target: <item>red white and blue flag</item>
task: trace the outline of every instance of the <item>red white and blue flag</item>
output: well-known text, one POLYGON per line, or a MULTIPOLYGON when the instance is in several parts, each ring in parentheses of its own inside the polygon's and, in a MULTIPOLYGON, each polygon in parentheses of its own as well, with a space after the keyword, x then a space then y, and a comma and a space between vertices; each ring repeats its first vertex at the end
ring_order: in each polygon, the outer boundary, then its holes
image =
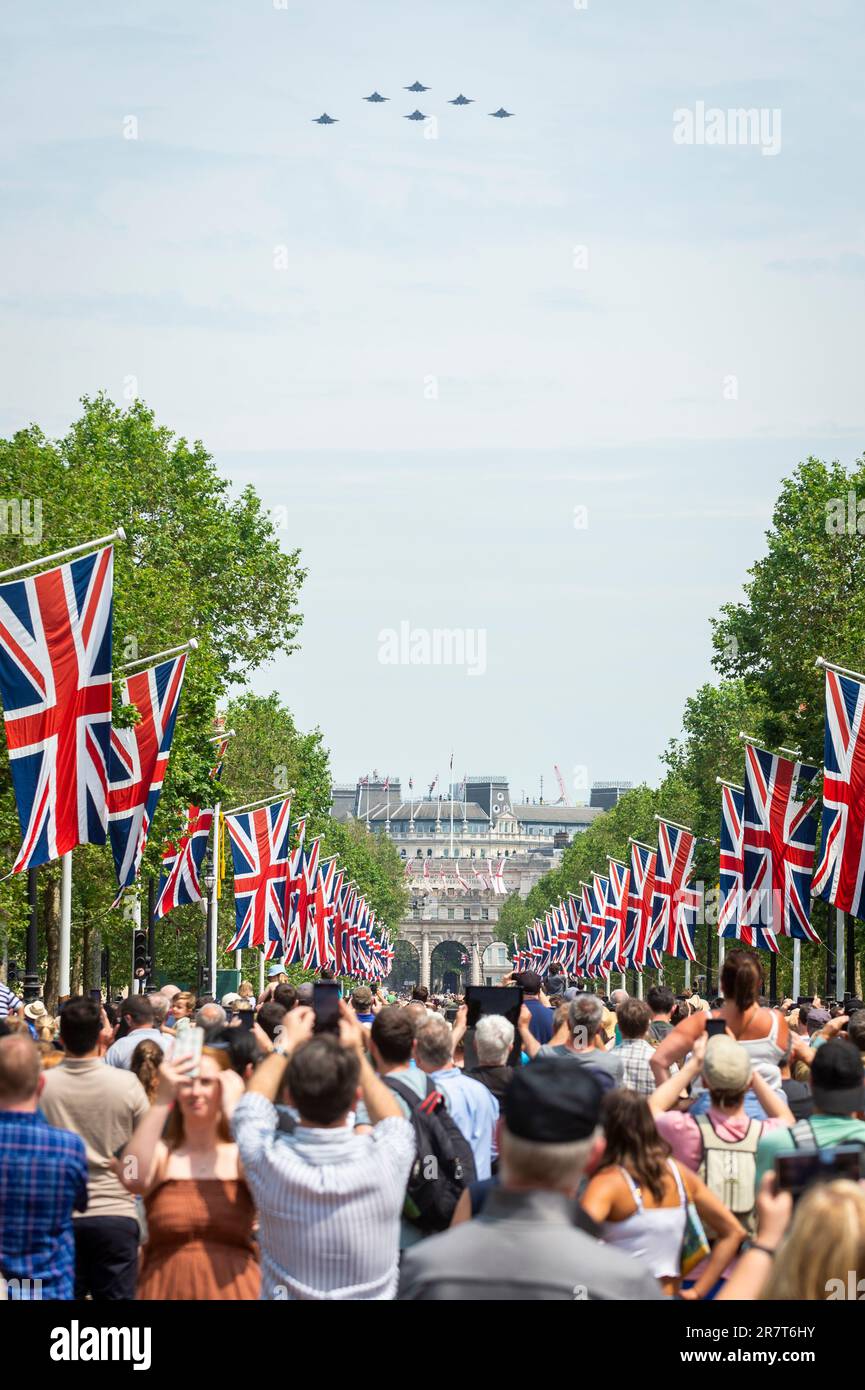
POLYGON ((306 969, 319 970, 334 963, 333 932, 334 915, 336 910, 335 898, 337 866, 335 857, 319 868, 311 905, 304 965, 306 969))
POLYGON ((860 919, 865 919, 865 736, 862 728, 865 709, 865 683, 827 669, 825 695, 826 715, 824 753, 824 775, 821 852, 812 887, 813 894, 860 919))
POLYGON ((113 547, 109 546, 37 575, 0 584, 0 693, 4 708, 5 730, 22 839, 13 873, 56 859, 81 843, 105 844, 108 810, 108 770, 112 696, 111 673, 112 645, 113 547))
POLYGON ((580 884, 581 892, 583 935, 581 965, 586 976, 590 978, 597 978, 599 974, 596 957, 602 948, 602 937, 593 925, 596 912, 594 888, 582 880, 580 884))
POLYGON ((630 874, 628 865, 623 862, 609 858, 609 886, 605 914, 605 937, 603 961, 605 969, 625 970, 625 950, 627 930, 628 896, 630 874))
POLYGON ((722 813, 721 817, 718 930, 718 936, 740 940, 743 944, 778 953, 779 949, 777 939, 772 932, 745 922, 743 910, 744 846, 744 790, 724 783, 722 787, 722 813))
POLYGON ((628 899, 628 913, 625 955, 628 966, 639 972, 644 971, 648 957, 655 967, 659 967, 662 959, 660 952, 651 952, 649 945, 651 934, 655 874, 656 852, 632 839, 630 843, 630 869, 628 899))
POLYGON ((265 947, 274 942, 285 945, 288 899, 290 822, 290 797, 280 802, 224 817, 232 848, 236 921, 235 936, 227 948, 229 952, 254 947, 265 947))
POLYGON ((689 881, 694 855, 695 837, 691 831, 661 819, 658 825, 658 849, 656 854, 651 945, 668 955, 693 961, 696 959, 693 941, 693 931, 696 924, 696 895, 689 881))
POLYGON ((609 882, 608 877, 592 872, 593 905, 591 922, 592 934, 589 962, 595 967, 596 976, 603 974, 609 967, 605 965, 606 931, 606 915, 609 892, 609 882))
POLYGON ((186 653, 123 680, 122 699, 124 705, 135 705, 140 716, 137 724, 128 728, 112 728, 109 759, 108 826, 118 884, 121 890, 132 885, 137 877, 151 824, 158 804, 168 763, 187 657, 186 653))
POLYGON ((162 918, 175 907, 199 902, 203 897, 200 880, 201 870, 213 822, 213 808, 202 810, 194 806, 190 806, 187 815, 187 829, 177 845, 168 844, 162 853, 162 868, 154 914, 155 919, 162 918))
POLYGON ((744 801, 744 847, 742 924, 775 934, 816 942, 820 940, 810 923, 810 902, 817 824, 813 811, 817 799, 798 800, 799 784, 811 782, 819 769, 775 754, 748 744, 746 750, 744 801))

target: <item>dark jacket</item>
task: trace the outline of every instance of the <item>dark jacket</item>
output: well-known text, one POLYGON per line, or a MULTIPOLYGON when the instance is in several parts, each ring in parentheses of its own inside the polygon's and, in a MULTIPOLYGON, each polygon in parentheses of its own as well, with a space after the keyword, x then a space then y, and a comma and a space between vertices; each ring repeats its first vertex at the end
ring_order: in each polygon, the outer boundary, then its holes
POLYGON ((398 1296, 403 1301, 510 1301, 661 1300, 660 1284, 640 1261, 603 1245, 573 1225, 573 1203, 564 1194, 544 1191, 514 1192, 499 1188, 489 1192, 480 1216, 424 1241, 404 1253, 398 1296))
POLYGON ((477 1066, 466 1072, 468 1076, 484 1085, 501 1104, 508 1086, 512 1080, 516 1069, 505 1065, 499 1066, 477 1066))

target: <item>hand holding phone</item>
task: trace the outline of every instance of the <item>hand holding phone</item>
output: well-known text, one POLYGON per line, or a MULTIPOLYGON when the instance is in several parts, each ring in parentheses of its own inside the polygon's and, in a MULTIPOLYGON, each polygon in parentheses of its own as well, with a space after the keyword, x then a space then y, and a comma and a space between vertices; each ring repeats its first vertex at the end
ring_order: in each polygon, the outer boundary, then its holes
POLYGON ((176 1034, 172 1051, 171 1060, 173 1065, 186 1058, 191 1058, 195 1065, 187 1074, 191 1077, 199 1076, 200 1064, 204 1042, 204 1029, 197 1027, 191 1026, 176 1034))
POLYGON ((334 982, 315 982, 313 986, 313 996, 312 1005, 315 1016, 314 1033, 339 1033, 339 986, 334 982))

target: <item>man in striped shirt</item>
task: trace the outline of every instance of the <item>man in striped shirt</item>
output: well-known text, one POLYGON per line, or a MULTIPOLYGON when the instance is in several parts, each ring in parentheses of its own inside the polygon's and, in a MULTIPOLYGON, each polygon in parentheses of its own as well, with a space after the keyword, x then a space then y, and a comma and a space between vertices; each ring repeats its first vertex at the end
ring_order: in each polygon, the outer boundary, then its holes
POLYGON ((281 1300, 392 1300, 397 1288, 400 1216, 415 1149, 413 1126, 403 1115, 397 1098, 374 1072, 365 1052, 365 1032, 348 1006, 340 1000, 339 1036, 314 1033, 314 1010, 301 1006, 286 1014, 275 1049, 257 1069, 233 1114, 233 1128, 246 1178, 259 1212, 263 1298, 281 1300), (278 1130, 277 1098, 294 1105, 301 1119, 292 1135, 278 1130), (362 1135, 355 1134, 353 1109, 359 1088, 373 1132, 362 1135))
POLYGON ((12 989, 0 980, 0 1019, 5 1019, 9 1013, 16 1013, 22 1006, 22 1000, 17 997, 12 989))

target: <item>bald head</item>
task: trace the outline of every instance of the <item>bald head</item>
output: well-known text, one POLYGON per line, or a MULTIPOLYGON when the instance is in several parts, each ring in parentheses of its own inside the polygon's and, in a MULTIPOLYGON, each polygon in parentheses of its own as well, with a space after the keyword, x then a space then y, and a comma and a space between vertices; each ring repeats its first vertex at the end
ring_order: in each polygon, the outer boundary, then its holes
POLYGON ((0 1039, 0 1110, 35 1109, 41 1079, 41 1057, 36 1045, 26 1034, 14 1034, 0 1039))
POLYGON ((612 1008, 616 1011, 629 997, 627 991, 620 988, 612 990, 610 997, 612 1008))

